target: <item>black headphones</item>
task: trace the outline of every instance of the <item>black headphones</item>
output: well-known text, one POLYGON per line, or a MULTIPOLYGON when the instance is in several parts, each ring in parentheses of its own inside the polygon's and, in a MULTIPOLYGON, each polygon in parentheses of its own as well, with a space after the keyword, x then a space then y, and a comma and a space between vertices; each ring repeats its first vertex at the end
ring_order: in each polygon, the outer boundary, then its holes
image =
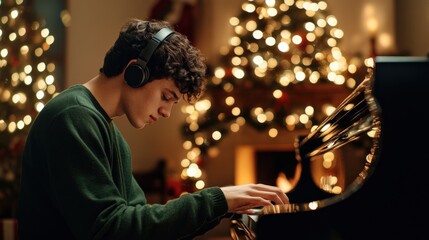
POLYGON ((137 88, 142 86, 149 80, 150 74, 149 70, 146 66, 154 52, 165 39, 175 32, 168 28, 163 28, 157 32, 147 44, 145 48, 143 48, 138 57, 137 61, 132 63, 125 69, 124 78, 127 84, 132 87, 137 88))

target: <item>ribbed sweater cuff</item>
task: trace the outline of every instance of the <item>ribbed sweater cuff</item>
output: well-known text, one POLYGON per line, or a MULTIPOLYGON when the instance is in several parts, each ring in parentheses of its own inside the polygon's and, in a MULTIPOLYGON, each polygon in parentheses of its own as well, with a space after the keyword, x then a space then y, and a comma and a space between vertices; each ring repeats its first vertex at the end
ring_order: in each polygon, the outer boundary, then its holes
POLYGON ((221 216, 226 214, 228 210, 227 202, 225 197, 222 191, 219 187, 211 187, 204 189, 201 191, 205 191, 210 197, 213 202, 213 210, 215 215, 217 216, 221 216))

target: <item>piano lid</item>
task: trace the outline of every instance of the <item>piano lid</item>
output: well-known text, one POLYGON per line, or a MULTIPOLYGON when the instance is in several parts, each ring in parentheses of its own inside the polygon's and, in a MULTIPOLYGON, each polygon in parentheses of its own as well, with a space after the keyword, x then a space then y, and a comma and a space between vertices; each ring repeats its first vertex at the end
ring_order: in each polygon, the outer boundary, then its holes
POLYGON ((301 140, 296 143, 297 158, 302 163, 302 172, 300 181, 288 195, 293 203, 285 205, 276 205, 266 207, 254 214, 288 213, 292 212, 313 210, 330 205, 342 200, 350 195, 361 187, 366 179, 374 171, 377 160, 377 155, 379 147, 379 141, 381 130, 380 109, 373 95, 373 84, 374 80, 373 69, 370 68, 367 75, 360 85, 345 99, 341 102, 334 112, 329 116, 316 128, 301 140), (313 195, 307 192, 310 188, 309 184, 303 182, 309 180, 303 178, 310 178, 310 173, 309 162, 327 153, 332 153, 332 156, 336 155, 340 155, 344 157, 354 158, 358 157, 359 159, 348 159, 345 161, 362 161, 359 171, 350 182, 345 184, 346 188, 342 189, 334 184, 327 183, 324 185, 322 180, 318 185, 320 189, 326 191, 328 194, 313 195), (347 144, 354 146, 346 148, 347 144), (306 196, 301 195, 307 195, 314 199, 310 199, 306 196), (345 148, 348 153, 342 152, 345 148))

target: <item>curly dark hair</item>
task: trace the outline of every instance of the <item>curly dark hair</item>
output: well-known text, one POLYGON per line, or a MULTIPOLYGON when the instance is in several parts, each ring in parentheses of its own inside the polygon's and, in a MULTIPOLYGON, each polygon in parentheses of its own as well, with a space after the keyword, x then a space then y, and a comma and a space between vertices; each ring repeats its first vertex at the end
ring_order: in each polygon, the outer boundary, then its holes
MULTIPOLYGON (((191 45, 187 37, 177 32, 175 32, 164 40, 154 52, 147 64, 150 74, 149 81, 164 78, 172 78, 187 102, 193 103, 202 95, 205 90, 206 84, 205 73, 206 75, 206 67, 205 60, 198 49, 191 45)), ((100 71, 108 77, 117 76, 124 70, 130 60, 137 59, 140 52, 160 29, 167 27, 173 30, 169 23, 164 21, 154 20, 154 19, 146 21, 138 19, 131 19, 122 26, 118 37, 114 44, 105 55, 103 66, 100 71)))

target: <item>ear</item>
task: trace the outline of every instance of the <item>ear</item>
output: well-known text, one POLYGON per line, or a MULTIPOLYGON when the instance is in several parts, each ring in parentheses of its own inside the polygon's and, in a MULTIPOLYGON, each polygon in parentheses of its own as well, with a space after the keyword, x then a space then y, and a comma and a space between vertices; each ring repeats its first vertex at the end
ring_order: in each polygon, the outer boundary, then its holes
POLYGON ((133 59, 129 61, 125 67, 122 72, 123 75, 125 71, 132 63, 137 62, 137 59, 133 59))

